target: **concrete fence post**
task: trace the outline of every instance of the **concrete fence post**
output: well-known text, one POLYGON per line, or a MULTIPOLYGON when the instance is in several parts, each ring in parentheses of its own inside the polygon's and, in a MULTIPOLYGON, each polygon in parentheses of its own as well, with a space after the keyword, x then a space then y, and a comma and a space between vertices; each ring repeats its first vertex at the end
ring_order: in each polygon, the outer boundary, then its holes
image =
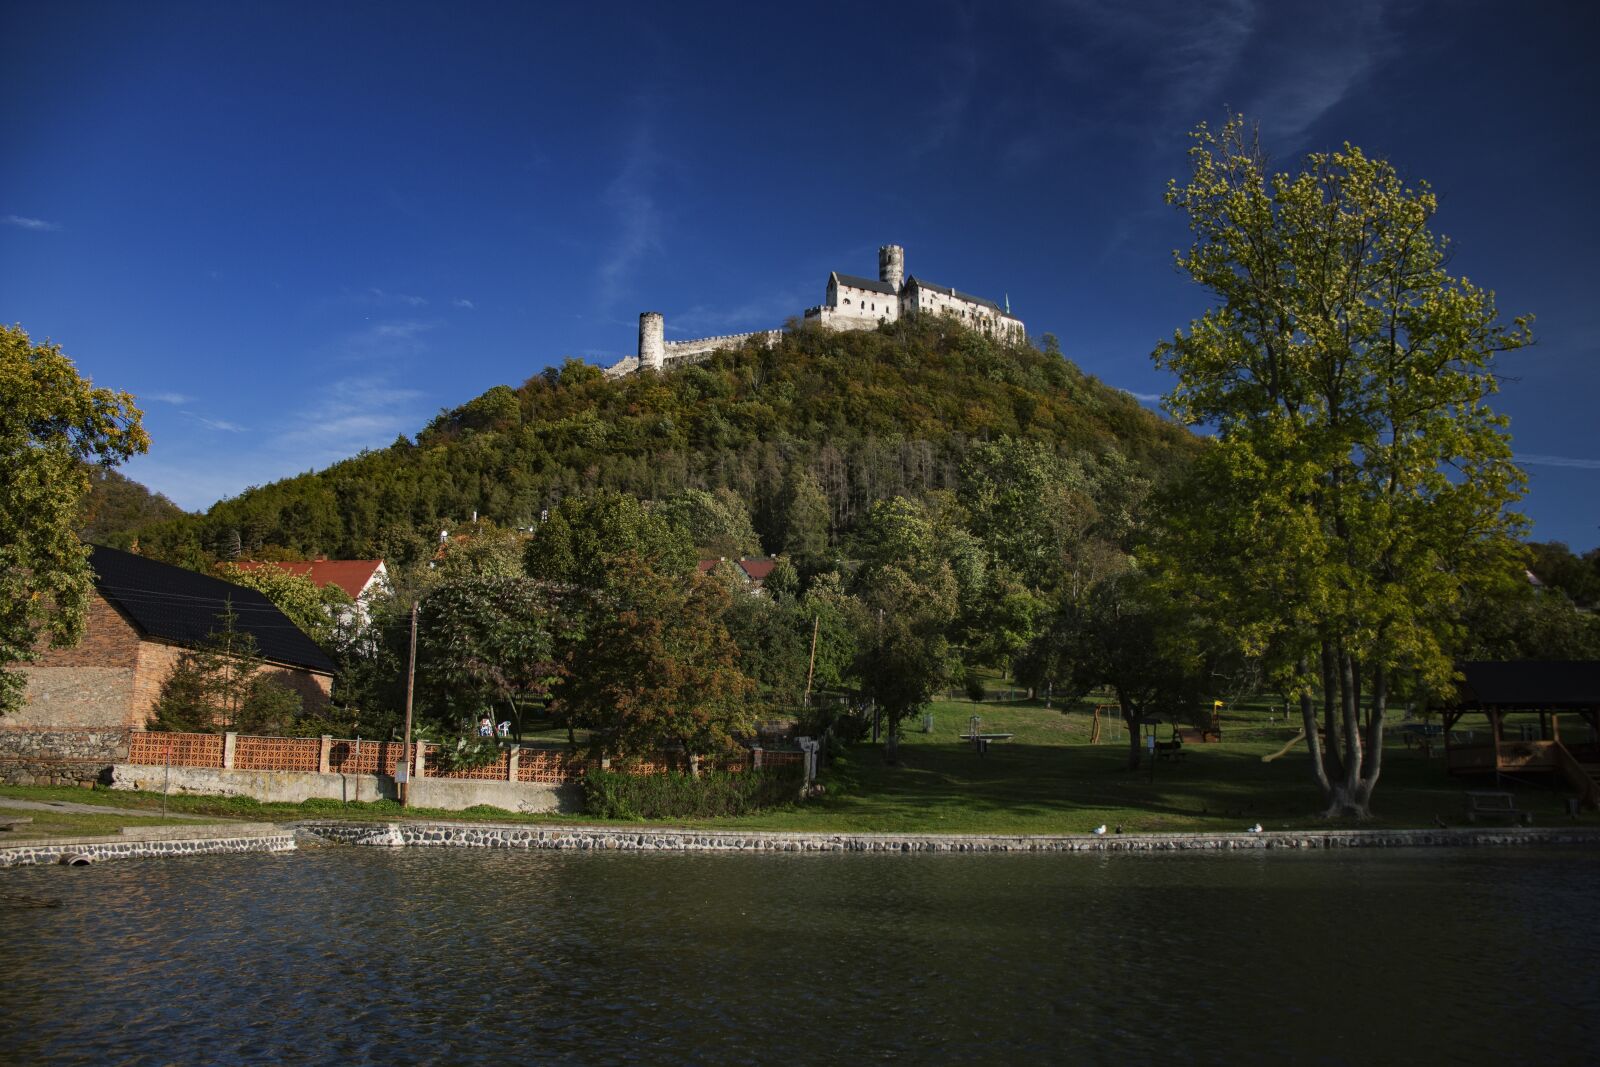
POLYGON ((425 777, 426 763, 426 752, 427 744, 418 742, 415 746, 415 765, 413 771, 413 779, 419 779, 425 777))
POLYGON ((763 767, 763 759, 764 753, 762 747, 758 745, 750 749, 751 763, 752 769, 759 770, 763 767))
POLYGON ((508 764, 508 781, 514 783, 518 781, 520 760, 520 745, 513 745, 510 750, 508 764))
POLYGON ((331 735, 320 735, 319 773, 326 774, 331 773, 331 762, 330 764, 332 741, 331 735))
POLYGON ((610 771, 611 762, 609 757, 602 757, 599 762, 599 766, 602 771, 610 771))
POLYGON ((230 731, 224 733, 223 769, 234 769, 238 733, 230 731))

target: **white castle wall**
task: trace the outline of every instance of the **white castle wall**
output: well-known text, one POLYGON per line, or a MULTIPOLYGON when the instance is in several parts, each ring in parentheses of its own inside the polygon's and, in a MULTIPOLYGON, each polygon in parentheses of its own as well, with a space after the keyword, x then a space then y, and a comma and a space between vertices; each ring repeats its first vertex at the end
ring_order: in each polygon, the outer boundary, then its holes
MULTIPOLYGON (((886 322, 921 314, 948 316, 988 335, 1017 341, 1026 337, 1024 324, 1006 312, 918 282, 904 283, 904 248, 895 244, 879 248, 879 280, 895 290, 892 294, 844 283, 837 273, 830 275, 825 304, 804 310, 805 319, 836 330, 872 329, 886 322)), ((669 342, 664 340, 664 316, 657 312, 641 313, 637 356, 625 357, 603 371, 611 379, 642 370, 663 370, 671 366, 700 362, 716 351, 736 347, 752 339, 776 340, 782 333, 776 329, 669 342)))

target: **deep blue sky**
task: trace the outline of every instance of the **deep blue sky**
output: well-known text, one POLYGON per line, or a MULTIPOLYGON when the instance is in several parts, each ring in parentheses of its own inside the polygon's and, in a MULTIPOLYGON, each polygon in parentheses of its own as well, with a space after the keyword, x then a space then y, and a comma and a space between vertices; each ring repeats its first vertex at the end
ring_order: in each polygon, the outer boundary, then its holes
POLYGON ((572 355, 599 360, 632 352, 640 309, 665 311, 670 339, 775 326, 820 299, 829 269, 872 275, 880 243, 903 243, 909 271, 997 299, 1007 294, 1033 334, 1056 333, 1069 357, 1107 382, 1152 399, 1170 384, 1149 363, 1151 348, 1205 308, 1205 294, 1174 272, 1170 250, 1187 241, 1183 220, 1160 201, 1166 179, 1183 174, 1186 130, 1233 107, 1261 120, 1266 146, 1280 162, 1349 140, 1432 182, 1443 200, 1436 227, 1455 241, 1454 271, 1497 291, 1502 314, 1536 313, 1539 345, 1506 361, 1503 403, 1533 486, 1525 504, 1537 538, 1600 544, 1600 396, 1596 173, 1600 173, 1600 15, 1591 3, 1066 2, 1018 5, 510 4, 18 4, 0 3, 0 318, 60 343, 97 382, 137 393, 155 443, 127 472, 190 508, 415 432, 435 412, 572 355))

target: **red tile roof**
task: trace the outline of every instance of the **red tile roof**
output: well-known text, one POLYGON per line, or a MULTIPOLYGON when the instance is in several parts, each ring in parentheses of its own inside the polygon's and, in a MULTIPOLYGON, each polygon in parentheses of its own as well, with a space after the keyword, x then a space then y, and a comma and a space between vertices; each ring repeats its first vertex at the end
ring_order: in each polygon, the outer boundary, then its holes
POLYGON ((252 570, 264 567, 274 567, 296 576, 307 577, 319 588, 334 584, 353 599, 358 598, 383 564, 383 560, 317 560, 313 561, 239 561, 236 565, 242 570, 252 570))
POLYGON ((747 559, 739 561, 739 565, 753 582, 759 583, 764 581, 771 573, 775 567, 777 561, 774 557, 766 559, 747 559))

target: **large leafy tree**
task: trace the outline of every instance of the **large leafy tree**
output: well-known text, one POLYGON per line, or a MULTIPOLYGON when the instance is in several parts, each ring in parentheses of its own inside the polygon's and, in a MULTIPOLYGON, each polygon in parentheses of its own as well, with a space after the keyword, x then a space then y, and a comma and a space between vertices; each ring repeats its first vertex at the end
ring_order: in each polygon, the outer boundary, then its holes
POLYGON ((660 572, 635 553, 608 558, 606 586, 596 590, 583 642, 567 642, 554 698, 554 710, 571 724, 588 730, 595 755, 643 759, 666 746, 679 745, 695 774, 699 757, 734 747, 736 736, 749 731, 754 723, 755 683, 741 670, 739 654, 723 621, 729 607, 729 591, 714 578, 660 572))
POLYGON ((1503 575, 1518 556, 1510 537, 1519 521, 1505 509, 1522 491, 1503 418, 1491 411, 1494 356, 1529 342, 1527 323, 1500 324, 1491 294, 1445 272, 1446 242, 1429 230, 1438 202, 1426 184, 1407 185, 1392 166, 1353 147, 1308 156, 1300 173, 1273 173, 1245 122, 1233 117, 1218 131, 1201 126, 1193 136, 1188 180, 1170 185, 1167 200, 1187 215, 1194 242, 1177 264, 1216 297, 1216 306, 1155 351, 1155 362, 1179 376, 1166 406, 1184 422, 1216 427, 1216 443, 1198 462, 1186 505, 1175 509, 1159 554, 1170 566, 1174 590, 1198 597, 1247 651, 1263 655, 1278 685, 1300 696, 1315 776, 1329 814, 1367 815, 1380 774, 1385 707, 1400 687, 1442 690, 1452 683, 1451 624, 1465 591, 1503 575), (1314 693, 1321 690, 1327 745, 1319 744, 1314 693))
POLYGON ((449 727, 492 710, 494 719, 506 711, 521 736, 523 714, 530 700, 544 698, 556 676, 555 645, 556 610, 547 586, 527 578, 490 575, 452 578, 433 589, 420 604, 417 687, 429 705, 442 713, 449 727))
POLYGON ((25 678, 8 666, 33 660, 38 642, 46 638, 58 648, 80 639, 92 588, 87 549, 77 536, 82 504, 91 484, 85 461, 113 465, 149 448, 139 411, 130 394, 92 387, 57 345, 35 344, 21 327, 0 326, 0 477, 0 715, 19 704, 25 678))
POLYGON ((626 553, 636 554, 657 571, 685 574, 693 569, 696 558, 693 544, 686 531, 632 495, 606 490, 565 496, 527 545, 525 560, 528 574, 536 578, 596 590, 609 584, 608 568, 612 557, 626 553))
POLYGON ((855 673, 861 679, 862 693, 874 701, 883 714, 887 727, 885 754, 890 763, 897 761, 901 723, 927 705, 950 675, 959 658, 949 636, 960 616, 963 586, 981 582, 982 565, 968 549, 970 537, 940 518, 942 513, 901 497, 876 503, 868 517, 862 539, 863 565, 856 577, 862 627, 855 673))

